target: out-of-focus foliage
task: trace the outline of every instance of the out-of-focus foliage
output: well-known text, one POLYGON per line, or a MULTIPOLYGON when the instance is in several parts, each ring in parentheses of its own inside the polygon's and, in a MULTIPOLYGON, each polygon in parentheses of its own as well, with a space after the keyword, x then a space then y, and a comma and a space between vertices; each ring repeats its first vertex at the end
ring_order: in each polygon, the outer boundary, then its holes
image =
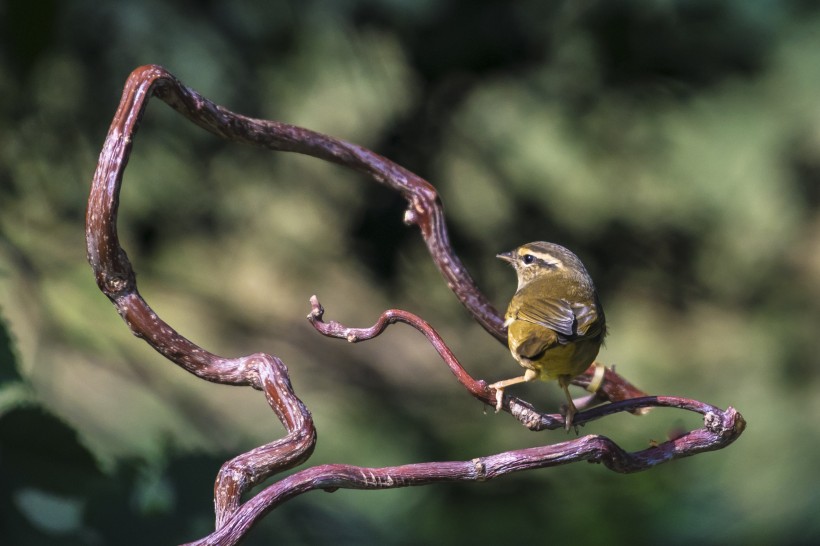
MULTIPOLYGON (((240 113, 291 122, 363 144, 428 178, 440 190, 457 250, 482 287, 502 309, 514 289, 514 274, 492 256, 526 241, 545 239, 565 244, 582 256, 598 284, 612 331, 601 359, 650 392, 687 396, 740 409, 750 425, 737 445, 629 477, 581 464, 481 484, 306 495, 271 513, 248 544, 545 542, 799 544, 819 541, 817 469, 812 456, 820 443, 817 357, 820 316, 820 12, 811 1, 606 0, 542 2, 385 0, 229 2, 4 2, 0 9, 0 311, 7 334, 0 337, 0 538, 45 544, 170 543, 203 536, 211 526, 211 483, 221 462, 283 432, 259 393, 203 383, 178 370, 133 337, 95 285, 85 258, 83 212, 95 161, 127 74, 139 64, 159 63, 206 96, 240 113)), ((529 434, 506 415, 483 411, 454 381, 419 335, 397 325, 375 341, 355 346, 319 337, 304 320, 310 295, 317 293, 331 318, 366 326, 389 306, 416 311, 438 328, 470 372, 493 381, 519 372, 514 360, 467 316, 433 268, 417 232, 402 224, 403 199, 348 171, 313 159, 246 148, 199 131, 156 100, 148 108, 125 178, 119 228, 146 298, 167 321, 208 349, 231 356, 265 350, 283 358, 320 431, 313 463, 340 462, 373 465, 465 458, 564 439, 563 432, 529 434)), ((616 416, 584 427, 638 450, 674 428, 699 426, 696 418, 659 409, 644 417, 616 416)), ((561 403, 558 387, 538 383, 515 391, 549 409, 561 403)))

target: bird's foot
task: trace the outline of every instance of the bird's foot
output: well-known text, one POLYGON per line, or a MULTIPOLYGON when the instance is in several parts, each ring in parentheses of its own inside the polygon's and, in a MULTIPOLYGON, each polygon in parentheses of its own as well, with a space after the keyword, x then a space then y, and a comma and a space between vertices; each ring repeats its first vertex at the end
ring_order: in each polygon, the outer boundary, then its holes
POLYGON ((565 423, 564 426, 566 432, 569 433, 573 428, 577 436, 579 433, 577 425, 574 425, 574 417, 578 412, 574 404, 570 401, 569 405, 564 407, 562 413, 563 414, 565 423))

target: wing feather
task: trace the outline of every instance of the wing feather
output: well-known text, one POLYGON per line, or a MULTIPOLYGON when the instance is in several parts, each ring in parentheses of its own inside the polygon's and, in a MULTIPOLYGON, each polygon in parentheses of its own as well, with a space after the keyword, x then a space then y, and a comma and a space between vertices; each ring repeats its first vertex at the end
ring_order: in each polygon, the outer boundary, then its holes
POLYGON ((539 300, 528 301, 521 304, 516 313, 515 319, 533 323, 544 326, 564 336, 572 336, 575 332, 575 328, 576 318, 572 308, 567 301, 559 299, 537 299, 539 300))
POLYGON ((564 343, 581 338, 587 338, 596 337, 605 333, 603 329, 604 320, 597 299, 592 305, 555 298, 522 298, 516 308, 511 308, 508 313, 508 319, 524 321, 551 329, 558 334, 560 343, 564 343))

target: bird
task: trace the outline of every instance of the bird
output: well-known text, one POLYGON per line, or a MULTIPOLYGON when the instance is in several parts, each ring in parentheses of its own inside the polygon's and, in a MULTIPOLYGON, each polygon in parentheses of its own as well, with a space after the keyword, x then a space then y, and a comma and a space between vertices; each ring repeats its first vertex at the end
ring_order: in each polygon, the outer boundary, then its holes
POLYGON ((526 371, 523 376, 492 383, 490 387, 496 389, 496 411, 501 410, 504 391, 509 386, 538 379, 545 381, 556 380, 566 395, 565 430, 570 431, 577 410, 568 389, 570 381, 585 370, 595 361, 607 332, 605 315, 593 282, 581 260, 570 250, 557 244, 546 242, 532 242, 496 256, 512 265, 517 275, 518 285, 506 311, 504 324, 507 328, 508 347, 512 355, 526 371))

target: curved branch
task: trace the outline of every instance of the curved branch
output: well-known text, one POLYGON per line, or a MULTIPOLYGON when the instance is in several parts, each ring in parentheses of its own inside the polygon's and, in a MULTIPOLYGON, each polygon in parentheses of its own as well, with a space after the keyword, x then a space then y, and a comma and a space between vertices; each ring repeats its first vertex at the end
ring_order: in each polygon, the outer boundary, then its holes
POLYGON ((264 392, 268 403, 287 430, 286 437, 252 450, 224 464, 216 479, 214 497, 217 528, 229 520, 240 506, 242 495, 274 473, 296 466, 309 457, 315 444, 316 433, 309 410, 293 392, 286 366, 276 357, 260 353, 237 358, 225 358, 207 351, 178 333, 155 313, 138 292, 136 276, 124 250, 119 243, 116 224, 120 189, 135 133, 146 106, 157 72, 151 67, 144 67, 134 72, 129 79, 120 104, 103 147, 92 183, 86 216, 86 233, 88 257, 100 289, 112 302, 132 332, 144 340, 162 355, 200 378, 217 383, 251 386, 264 392))
MULTIPOLYGON (((409 204, 404 219, 406 223, 418 225, 433 260, 455 294, 481 325, 497 339, 506 343, 506 334, 502 318, 479 290, 450 245, 443 214, 436 190, 427 181, 387 159, 365 148, 306 129, 274 121, 254 119, 234 113, 215 104, 184 85, 161 66, 149 65, 135 69, 126 82, 121 102, 113 121, 101 155, 96 179, 101 179, 100 194, 91 198, 111 202, 111 207, 94 207, 102 213, 115 218, 121 177, 130 153, 132 140, 151 94, 159 98, 198 126, 227 139, 280 151, 296 152, 339 164, 368 175, 375 180, 401 193, 409 204)), ((107 294, 117 291, 131 282, 124 253, 119 253, 116 231, 113 221, 103 240, 96 239, 88 230, 88 254, 101 288, 107 294), (107 269, 114 277, 100 279, 100 267, 107 269)))
POLYGON ((416 315, 407 311, 391 309, 382 313, 375 324, 368 328, 355 328, 347 327, 336 321, 325 322, 323 319, 324 309, 314 294, 310 299, 311 311, 307 317, 315 329, 325 336, 344 339, 351 343, 369 340, 381 334, 389 325, 400 322, 410 325, 423 334, 448 366, 451 371, 465 388, 478 399, 490 405, 495 404, 495 399, 489 397, 490 391, 486 382, 472 378, 461 365, 455 356, 436 331, 425 321, 416 315))
POLYGON ((262 353, 248 357, 257 370, 267 401, 287 430, 286 436, 242 454, 223 464, 217 476, 214 491, 214 499, 216 519, 216 529, 222 528, 240 509, 242 495, 272 475, 297 466, 307 460, 313 452, 316 441, 316 431, 310 414, 305 405, 294 394, 285 364, 279 359, 262 353))
MULTIPOLYGON (((477 380, 469 375, 435 330, 425 321, 416 315, 407 311, 392 309, 383 312, 374 325, 368 328, 352 328, 335 321, 323 321, 324 309, 315 295, 310 298, 311 310, 307 317, 315 329, 323 335, 346 340, 352 343, 369 340, 381 334, 388 326, 397 322, 408 324, 423 334, 458 380, 472 395, 483 403, 492 406, 496 405, 495 391, 483 380, 477 380)), ((547 414, 538 412, 528 403, 505 393, 502 407, 528 428, 535 430, 564 428, 564 417, 559 414, 547 414)), ((633 413, 642 413, 644 406, 634 403, 634 399, 647 398, 646 394, 635 388, 627 381, 606 368, 604 377, 595 394, 603 400, 626 401, 621 407, 633 413)), ((595 369, 594 364, 573 382, 585 387, 589 384, 595 369)), ((574 419, 575 424, 581 424, 594 418, 595 413, 587 412, 577 413, 574 419)))
POLYGON ((674 440, 633 453, 627 453, 606 436, 590 435, 557 444, 515 450, 477 458, 467 461, 429 462, 382 468, 370 468, 338 464, 317 466, 297 472, 264 489, 244 505, 230 522, 209 536, 190 545, 221 544, 233 544, 231 537, 244 535, 259 519, 284 502, 309 491, 320 489, 332 492, 339 488, 373 490, 456 482, 480 482, 523 471, 569 464, 584 461, 603 464, 611 470, 621 473, 632 473, 645 470, 668 461, 722 448, 733 442, 743 431, 745 423, 739 413, 730 407, 724 412, 705 415, 705 428, 693 431, 674 440))

